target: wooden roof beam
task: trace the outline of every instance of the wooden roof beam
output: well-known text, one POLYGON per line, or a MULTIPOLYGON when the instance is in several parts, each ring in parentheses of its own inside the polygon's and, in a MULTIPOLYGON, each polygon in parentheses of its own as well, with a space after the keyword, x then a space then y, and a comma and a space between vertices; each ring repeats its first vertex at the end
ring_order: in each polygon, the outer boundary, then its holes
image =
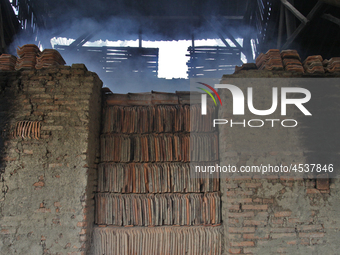
POLYGON ((306 17, 307 21, 306 23, 302 22, 292 34, 292 35, 288 37, 286 42, 282 47, 282 49, 287 49, 290 45, 296 38, 309 22, 309 21, 313 19, 315 15, 320 9, 323 5, 324 4, 322 0, 319 0, 313 8, 306 17))

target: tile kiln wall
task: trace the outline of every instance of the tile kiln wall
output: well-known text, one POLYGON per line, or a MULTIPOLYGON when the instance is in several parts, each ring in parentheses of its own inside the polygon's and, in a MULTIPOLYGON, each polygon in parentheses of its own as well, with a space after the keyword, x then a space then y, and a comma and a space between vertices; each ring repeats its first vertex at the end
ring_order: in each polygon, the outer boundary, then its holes
POLYGON ((6 72, 0 72, 0 107, 2 136, 1 141, 1 182, 0 205, 0 254, 39 254, 78 255, 85 254, 89 247, 94 219, 94 206, 93 191, 96 179, 97 158, 99 157, 99 141, 102 83, 96 74, 88 71, 83 64, 75 64, 71 66, 63 66, 37 70, 29 70, 6 72))

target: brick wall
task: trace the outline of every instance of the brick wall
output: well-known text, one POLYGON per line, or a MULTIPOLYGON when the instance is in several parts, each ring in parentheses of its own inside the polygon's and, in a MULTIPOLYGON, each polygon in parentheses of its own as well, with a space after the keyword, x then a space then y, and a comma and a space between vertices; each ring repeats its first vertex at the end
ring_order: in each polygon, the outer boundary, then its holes
POLYGON ((1 90, 0 95, 0 106, 2 133, 1 143, 2 147, 1 160, 0 229, 0 254, 40 254, 77 255, 84 254, 89 248, 92 226, 94 221, 93 198, 93 190, 96 178, 96 166, 98 153, 101 104, 101 89, 102 83, 96 74, 88 71, 84 65, 75 63, 72 67, 64 66, 39 70, 30 70, 0 73, 1 90))
MULTIPOLYGON (((298 175, 272 174, 264 178, 260 174, 256 175, 247 174, 233 178, 224 177, 221 181, 222 203, 222 213, 225 235, 225 254, 338 254, 338 245, 340 222, 339 209, 340 199, 339 195, 340 187, 338 176, 330 179, 316 179, 314 175, 298 175)), ((296 163, 318 163, 322 158, 319 154, 324 153, 328 158, 328 162, 338 164, 337 156, 339 149, 332 140, 338 141, 338 131, 334 130, 339 113, 336 104, 340 93, 337 86, 331 88, 323 84, 319 84, 324 92, 316 93, 312 92, 313 104, 318 104, 318 97, 323 98, 322 104, 318 107, 309 106, 315 121, 320 120, 325 113, 322 108, 330 109, 329 120, 335 121, 324 122, 321 128, 315 123, 303 121, 298 117, 296 112, 286 115, 285 119, 298 118, 299 124, 296 128, 265 128, 220 127, 220 165, 257 165, 270 163, 274 165, 296 163), (327 138, 320 130, 329 130, 327 138)), ((287 72, 253 71, 246 71, 236 75, 224 76, 221 83, 231 84, 240 78, 316 77, 287 72)), ((233 119, 239 121, 243 119, 265 119, 260 116, 255 117, 248 112, 243 116, 232 116, 229 112, 232 106, 231 96, 227 89, 218 90, 225 105, 219 109, 219 118, 233 119)), ((261 100, 254 103, 257 109, 269 109, 272 100, 270 95, 265 95, 274 84, 268 78, 268 82, 252 83, 254 89, 263 93, 261 100)), ((275 87, 284 86, 286 79, 282 79, 283 84, 275 83, 275 87)), ((282 116, 272 114, 270 118, 282 119, 282 116)), ((318 77, 324 79, 324 75, 318 77)))

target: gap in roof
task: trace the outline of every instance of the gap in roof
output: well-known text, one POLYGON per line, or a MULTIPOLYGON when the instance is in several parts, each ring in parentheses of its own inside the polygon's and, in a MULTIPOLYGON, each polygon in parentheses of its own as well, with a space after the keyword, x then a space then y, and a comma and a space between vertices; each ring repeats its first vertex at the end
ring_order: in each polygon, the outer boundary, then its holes
MULTIPOLYGON (((142 41, 142 47, 149 48, 159 48, 158 78, 172 79, 176 79, 181 78, 187 79, 188 77, 187 71, 188 71, 187 63, 190 57, 185 55, 189 54, 188 49, 192 44, 192 40, 164 41, 142 41)), ((101 47, 105 46, 118 47, 139 47, 139 40, 126 40, 122 41, 96 40, 98 41, 84 43, 84 46, 89 47, 101 47)), ((202 40, 194 40, 195 46, 216 46, 225 47, 224 43, 219 39, 204 39, 202 40)), ((54 49, 54 45, 69 45, 76 40, 62 37, 55 37, 51 39, 52 46, 54 49)), ((243 38, 236 38, 237 42, 243 47, 243 38)), ((230 45, 231 47, 235 47, 231 40, 227 39, 226 40, 230 45)), ((245 63, 247 61, 244 55, 242 54, 241 60, 245 63)))

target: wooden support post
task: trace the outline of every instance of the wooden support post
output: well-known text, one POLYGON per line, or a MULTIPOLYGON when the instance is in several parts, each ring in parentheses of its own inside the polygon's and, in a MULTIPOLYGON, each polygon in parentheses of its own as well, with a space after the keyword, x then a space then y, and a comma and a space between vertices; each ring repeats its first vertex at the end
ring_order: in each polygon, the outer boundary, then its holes
POLYGON ((142 29, 140 28, 138 33, 139 37, 139 48, 142 48, 142 29))
POLYGON ((2 7, 0 3, 0 27, 1 25, 0 29, 1 35, 0 34, 1 38, 1 53, 0 51, 1 55, 3 53, 5 53, 6 47, 5 37, 4 32, 3 20, 2 13, 2 7))
MULTIPOLYGON (((287 37, 287 40, 285 44, 283 45, 282 49, 287 49, 290 45, 296 38, 305 27, 308 23, 309 22, 303 23, 303 21, 288 39, 287 37)), ((319 0, 313 8, 309 13, 307 16, 307 21, 309 21, 314 18, 314 17, 318 10, 319 11, 323 4, 323 1, 321 0, 319 0)))
POLYGON ((284 23, 285 13, 283 4, 281 4, 280 7, 280 16, 279 25, 278 36, 277 45, 277 49, 280 49, 281 47, 283 32, 284 23))
POLYGON ((333 16, 334 15, 328 14, 323 14, 322 17, 323 18, 332 22, 338 25, 339 27, 340 25, 340 19, 333 16))
POLYGON ((288 0, 281 0, 281 3, 293 14, 303 23, 307 23, 308 21, 308 19, 297 10, 288 0))

